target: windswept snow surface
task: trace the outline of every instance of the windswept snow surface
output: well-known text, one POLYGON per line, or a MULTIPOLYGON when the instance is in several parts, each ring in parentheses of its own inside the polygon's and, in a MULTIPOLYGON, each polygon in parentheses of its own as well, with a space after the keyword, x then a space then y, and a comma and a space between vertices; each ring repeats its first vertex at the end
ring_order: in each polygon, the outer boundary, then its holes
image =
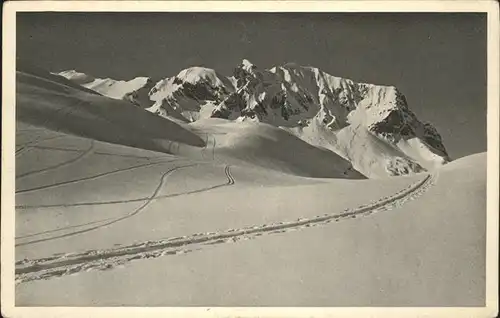
MULTIPOLYGON (((199 118, 190 123, 177 118, 162 118, 127 102, 89 93, 87 89, 65 84, 63 78, 20 66, 17 75, 16 176, 16 231, 15 235, 16 306, 476 306, 484 306, 485 296, 486 154, 478 154, 411 175, 368 180, 356 167, 363 167, 376 175, 383 175, 387 166, 395 170, 394 175, 402 174, 408 167, 399 150, 366 130, 359 130, 350 124, 334 132, 321 125, 313 126, 319 133, 299 133, 292 127, 279 128, 264 121, 199 118), (335 138, 344 138, 359 147, 336 143, 335 138), (382 157, 390 163, 385 167, 376 162, 382 157)), ((211 97, 222 92, 217 73, 203 72, 212 88, 211 97)), ((241 67, 250 72, 258 72, 249 62, 241 67)))

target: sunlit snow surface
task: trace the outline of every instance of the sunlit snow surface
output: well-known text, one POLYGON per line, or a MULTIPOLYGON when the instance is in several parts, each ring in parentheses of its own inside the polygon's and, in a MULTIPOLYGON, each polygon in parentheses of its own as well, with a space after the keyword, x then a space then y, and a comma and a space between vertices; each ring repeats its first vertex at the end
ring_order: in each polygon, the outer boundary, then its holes
MULTIPOLYGON (((91 94, 25 71, 18 72, 17 87, 16 169, 16 306, 103 306, 483 306, 485 285, 486 155, 482 153, 457 160, 433 171, 402 177, 368 179, 353 168, 347 159, 323 147, 314 146, 282 129, 263 123, 207 118, 188 123, 159 117, 124 101, 91 94)), ((359 142, 387 156, 383 146, 358 133, 359 142)))

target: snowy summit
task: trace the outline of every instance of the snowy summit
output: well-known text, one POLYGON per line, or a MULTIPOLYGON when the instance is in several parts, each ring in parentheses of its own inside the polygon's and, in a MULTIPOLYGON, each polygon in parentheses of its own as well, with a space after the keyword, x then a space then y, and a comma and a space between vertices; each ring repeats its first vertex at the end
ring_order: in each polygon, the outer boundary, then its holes
POLYGON ((410 174, 432 169, 446 163, 450 160, 439 134, 433 124, 421 122, 410 109, 405 97, 396 87, 355 82, 349 79, 334 76, 314 67, 304 67, 291 62, 268 69, 260 69, 247 59, 243 59, 229 78, 212 69, 204 67, 192 67, 182 70, 175 76, 165 78, 155 83, 143 76, 126 82, 109 79, 96 79, 91 76, 72 70, 58 73, 70 80, 112 98, 129 100, 137 105, 161 116, 188 123, 207 118, 220 118, 241 122, 261 122, 283 129, 312 145, 326 148, 352 163, 354 168, 368 177, 380 177, 410 174))

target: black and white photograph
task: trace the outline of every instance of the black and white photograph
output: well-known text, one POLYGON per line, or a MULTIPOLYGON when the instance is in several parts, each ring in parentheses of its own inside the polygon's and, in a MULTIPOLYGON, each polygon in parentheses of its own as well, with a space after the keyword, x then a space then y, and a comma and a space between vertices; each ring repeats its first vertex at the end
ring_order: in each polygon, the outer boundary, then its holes
MULTIPOLYGON (((498 169, 498 143, 498 103, 492 104, 498 91, 498 67, 488 67, 489 49, 497 49, 498 35, 491 44, 491 25, 498 26, 498 6, 487 0, 475 10, 391 12, 389 3, 373 12, 335 11, 331 0, 328 9, 307 11, 307 4, 291 11, 295 1, 278 1, 275 10, 261 10, 247 1, 245 10, 198 10, 195 4, 188 10, 94 10, 92 0, 75 10, 61 4, 57 9, 12 11, 12 63, 11 104, 4 101, 2 112, 13 112, 3 121, 2 172, 11 172, 2 182, 2 197, 8 194, 4 184, 10 184, 11 206, 2 205, 2 220, 8 213, 12 238, 2 240, 2 251, 7 243, 12 250, 12 299, 15 307, 150 307, 202 308, 225 307, 251 308, 438 307, 490 308, 481 315, 497 312, 498 292, 488 273, 497 271, 497 251, 487 249, 498 245, 498 169)), ((2 254, 2 278, 8 259, 2 254)))

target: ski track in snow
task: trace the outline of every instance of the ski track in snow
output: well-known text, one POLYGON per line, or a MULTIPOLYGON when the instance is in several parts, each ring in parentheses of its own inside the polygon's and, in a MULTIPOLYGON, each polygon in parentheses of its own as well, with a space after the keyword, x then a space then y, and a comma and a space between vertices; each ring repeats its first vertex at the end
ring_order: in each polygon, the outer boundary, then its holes
MULTIPOLYGON (((228 176, 228 174, 226 171, 226 175, 228 179, 228 182, 215 185, 212 186, 190 191, 162 195, 158 195, 153 198, 147 197, 142 197, 130 199, 121 200, 101 201, 97 201, 69 203, 50 204, 44 205, 16 205, 15 208, 17 210, 27 210, 34 209, 66 207, 90 206, 103 205, 110 205, 128 203, 145 201, 147 200, 154 201, 163 199, 192 194, 204 192, 212 190, 223 187, 229 186, 234 184, 234 179, 228 176)), ((206 163, 201 162, 195 164, 184 166, 181 168, 201 165, 206 163)), ((160 162, 165 163, 176 161, 177 160, 170 160, 172 161, 160 162)), ((225 169, 229 169, 227 165, 225 169)), ((120 170, 115 172, 121 172, 120 170)), ((87 181, 85 180, 79 180, 82 181, 87 181)))
POLYGON ((66 181, 50 184, 40 186, 26 189, 16 190, 16 194, 28 193, 57 187, 65 185, 78 183, 86 181, 98 179, 107 176, 123 172, 141 168, 149 166, 158 165, 171 162, 176 161, 175 159, 173 160, 166 161, 150 162, 141 164, 125 168, 110 171, 94 175, 66 181))
POLYGON ((92 155, 94 150, 94 140, 90 140, 90 146, 83 152, 77 156, 61 163, 41 169, 26 172, 16 176, 16 179, 20 179, 26 177, 38 174, 43 173, 57 169, 68 166, 75 163, 80 161, 92 155))
POLYGON ((67 137, 63 135, 56 135, 58 136, 54 136, 41 139, 38 138, 32 141, 27 142, 25 143, 15 145, 21 147, 15 151, 15 156, 17 157, 33 148, 37 148, 37 146, 39 143, 47 141, 67 137))
MULTIPOLYGON (((22 147, 15 152, 16 157, 19 156, 29 150, 36 147, 39 143, 55 139, 62 138, 66 137, 66 135, 62 134, 57 130, 55 130, 56 136, 48 137, 43 139, 37 138, 32 141, 17 145, 22 147)), ((51 121, 51 118, 56 117, 56 115, 63 117, 68 116, 74 112, 76 108, 72 107, 61 107, 52 112, 52 116, 44 120, 39 126, 44 126, 51 121)), ((20 133, 43 131, 47 130, 43 128, 29 128, 22 130, 16 130, 16 135, 20 133)), ((19 178, 32 174, 31 172, 26 175, 15 176, 19 178)), ((83 103, 81 100, 74 105, 79 105, 83 103)), ((43 171, 35 171, 33 173, 45 172, 43 171)), ((93 146, 93 140, 92 142, 91 149, 93 146)), ((54 167, 58 169, 58 166, 54 167)))
POLYGON ((205 145, 201 150, 201 155, 202 159, 205 159, 205 153, 207 149, 208 145, 208 134, 205 134, 205 145))
MULTIPOLYGON (((95 155, 111 156, 118 157, 130 158, 143 159, 151 160, 152 159, 158 159, 163 158, 169 156, 168 154, 165 154, 152 157, 148 156, 142 156, 126 154, 120 154, 107 152, 99 151, 95 151, 94 154, 95 155)), ((35 145, 37 146, 32 146, 32 148, 34 148, 48 150, 55 150, 71 152, 82 152, 82 150, 78 149, 72 149, 60 147, 46 146, 35 145)))
MULTIPOLYGON (((113 219, 114 218, 106 218, 99 220, 90 222, 76 225, 68 226, 51 230, 30 234, 22 236, 16 237, 16 239, 22 239, 51 233, 58 232, 66 230, 85 226, 99 223, 113 219)), ((231 174, 230 173, 229 166, 226 166, 224 171, 229 181, 225 184, 225 186, 229 185, 233 185, 235 182, 231 174)), ((210 187, 198 190, 191 191, 182 194, 188 194, 207 191, 207 190, 211 190, 223 186, 221 185, 220 185, 210 187)), ((158 196, 155 197, 158 198, 158 196)))
POLYGON ((144 203, 138 208, 122 216, 113 219, 103 224, 100 224, 93 227, 81 230, 47 238, 39 239, 15 244, 15 246, 22 246, 29 245, 41 242, 50 241, 84 233, 96 230, 116 223, 132 217, 136 215, 146 208, 155 199, 165 183, 167 178, 175 171, 180 169, 198 165, 196 164, 192 164, 188 165, 178 166, 170 169, 163 173, 157 186, 154 191, 150 196, 146 198, 144 203))
MULTIPOLYGON (((218 232, 199 233, 185 236, 168 238, 154 241, 147 241, 106 250, 90 250, 78 253, 57 254, 50 257, 30 260, 26 259, 16 262, 16 284, 36 280, 41 280, 70 275, 92 270, 107 270, 118 267, 123 267, 126 263, 136 260, 154 258, 169 255, 184 254, 212 245, 254 239, 259 236, 298 230, 345 219, 368 215, 399 207, 408 201, 413 200, 424 194, 437 180, 438 174, 428 174, 421 180, 389 196, 381 198, 376 201, 350 209, 346 209, 340 213, 329 213, 311 218, 299 218, 293 221, 272 223, 218 232)), ((230 183, 234 184, 234 179, 227 165, 225 171, 230 183)))
POLYGON ((213 156, 212 160, 215 160, 215 153, 216 143, 216 139, 214 135, 212 135, 213 140, 212 151, 212 158, 213 156))
POLYGON ((215 156, 216 140, 214 134, 210 133, 204 133, 206 137, 205 140, 205 145, 201 150, 201 154, 202 160, 215 160, 215 156), (213 158, 207 158, 207 154, 205 153, 210 149, 208 149, 210 142, 209 144, 210 138, 209 138, 210 136, 212 140, 211 149, 211 157, 213 158))

